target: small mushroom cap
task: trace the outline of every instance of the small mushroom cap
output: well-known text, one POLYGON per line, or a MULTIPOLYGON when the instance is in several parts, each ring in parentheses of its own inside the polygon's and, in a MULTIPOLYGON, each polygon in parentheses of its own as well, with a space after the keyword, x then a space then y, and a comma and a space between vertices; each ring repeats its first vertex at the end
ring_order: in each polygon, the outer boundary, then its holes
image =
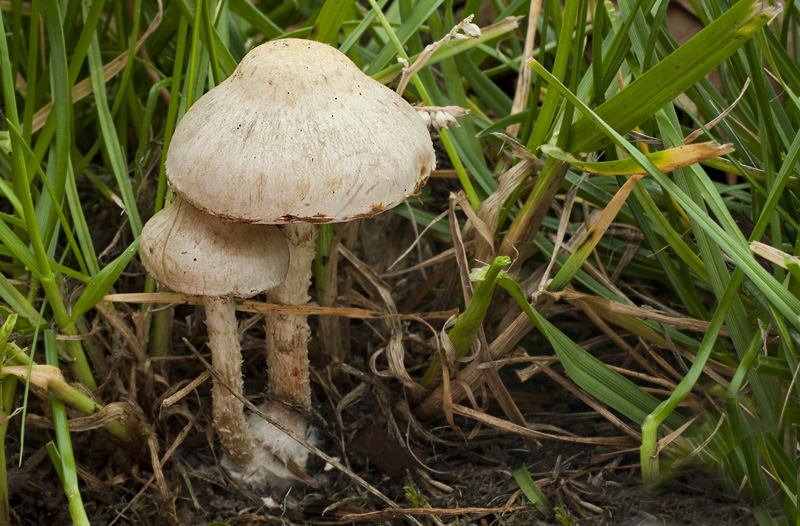
POLYGON ((287 39, 264 43, 249 52, 229 78, 200 98, 180 122, 172 139, 166 162, 166 172, 173 189, 199 209, 235 221, 278 224, 302 221, 318 223, 339 222, 372 215, 397 205, 424 185, 436 163, 428 129, 416 112, 403 98, 362 72, 348 57, 329 45, 307 40, 287 39))
POLYGON ((140 252, 143 265, 154 278, 171 289, 185 294, 203 296, 233 296, 245 298, 270 290, 282 282, 288 270, 289 260, 288 244, 278 228, 273 226, 229 223, 196 209, 180 197, 176 202, 165 208, 152 217, 143 228, 140 239, 140 252))

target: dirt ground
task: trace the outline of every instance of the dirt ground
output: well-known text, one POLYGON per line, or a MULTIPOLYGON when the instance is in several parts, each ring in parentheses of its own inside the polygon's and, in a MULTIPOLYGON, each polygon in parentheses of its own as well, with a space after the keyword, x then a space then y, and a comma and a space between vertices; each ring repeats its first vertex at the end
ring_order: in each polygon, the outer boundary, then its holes
MULTIPOLYGON (((639 484, 638 453, 633 442, 628 448, 580 444, 563 441, 540 441, 531 452, 521 437, 484 426, 476 430, 474 421, 456 417, 455 422, 466 436, 460 436, 441 419, 421 426, 405 419, 403 392, 392 379, 369 384, 355 402, 340 411, 341 424, 324 390, 315 385, 315 421, 322 450, 337 458, 394 504, 388 504, 320 459, 311 460, 307 471, 314 477, 309 485, 280 492, 237 485, 217 463, 220 449, 210 426, 210 384, 208 380, 170 409, 143 415, 162 458, 171 450, 169 459, 161 463, 163 478, 154 476, 151 453, 145 445, 135 453, 102 430, 73 433, 84 502, 94 525, 204 525, 218 522, 234 525, 370 524, 523 525, 557 524, 584 525, 756 525, 746 502, 729 496, 710 470, 687 471, 659 489, 647 490, 639 484), (520 491, 512 473, 523 465, 564 518, 544 518, 520 491), (462 508, 473 508, 472 513, 456 514, 462 508)), ((19 426, 12 426, 7 443, 12 511, 15 525, 70 525, 66 499, 43 445, 53 437, 45 419, 35 415, 48 413, 47 404, 32 396, 22 467, 19 467, 19 426)), ((604 419, 546 380, 531 388, 515 384, 512 391, 527 419, 535 429, 558 429, 587 438, 619 435, 604 419)), ((179 359, 165 360, 152 368, 193 379, 203 373, 191 356, 178 354, 179 359)), ((247 392, 264 392, 266 379, 257 373, 259 353, 252 353, 247 392)), ((154 397, 149 407, 156 408, 163 397, 154 397)))

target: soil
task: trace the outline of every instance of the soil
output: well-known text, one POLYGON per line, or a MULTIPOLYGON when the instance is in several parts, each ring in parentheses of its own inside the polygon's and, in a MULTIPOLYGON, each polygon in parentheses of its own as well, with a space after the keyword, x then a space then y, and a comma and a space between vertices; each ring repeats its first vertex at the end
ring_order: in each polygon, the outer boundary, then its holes
MULTIPOLYGON (((164 468, 166 495, 160 493, 144 458, 134 463, 127 462, 128 451, 102 451, 111 444, 99 444, 85 433, 75 434, 76 454, 82 469, 82 495, 93 525, 204 525, 219 522, 232 525, 303 524, 352 524, 543 525, 548 524, 595 525, 756 525, 746 503, 724 494, 710 472, 685 474, 656 492, 640 487, 636 454, 622 454, 598 465, 592 464, 599 450, 566 443, 542 443, 540 451, 529 453, 518 438, 486 429, 465 443, 445 427, 431 430, 438 439, 458 441, 453 445, 430 443, 424 448, 418 442, 411 450, 422 462, 398 470, 369 459, 373 454, 412 456, 379 427, 369 427, 374 451, 353 439, 347 447, 346 459, 355 472, 402 508, 417 508, 413 523, 352 482, 348 476, 329 469, 320 461, 311 461, 309 472, 314 473, 314 485, 281 492, 238 486, 216 463, 203 429, 193 429, 164 468), (544 518, 521 493, 512 472, 524 464, 551 501, 567 515, 565 522, 544 518), (377 511, 384 515, 355 521, 343 519, 377 511), (474 514, 450 515, 455 509, 482 508, 474 514)), ((22 467, 16 467, 18 456, 11 459, 9 474, 13 523, 22 525, 71 525, 66 499, 43 448, 30 445, 22 467)), ((39 441, 46 432, 29 428, 28 445, 39 441)), ((323 448, 334 453, 339 445, 329 438, 323 441, 323 448)), ((361 423, 381 419, 377 410, 361 417, 361 423)), ((358 408, 364 410, 372 397, 366 396, 358 408)), ((208 421, 197 426, 208 428, 208 421)))

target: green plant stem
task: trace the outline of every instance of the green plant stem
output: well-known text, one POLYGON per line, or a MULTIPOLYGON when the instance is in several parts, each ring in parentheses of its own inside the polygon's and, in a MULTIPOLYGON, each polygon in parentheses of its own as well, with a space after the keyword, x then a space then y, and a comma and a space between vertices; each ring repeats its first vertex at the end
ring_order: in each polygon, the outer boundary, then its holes
POLYGON ((202 9, 204 16, 204 26, 207 45, 207 50, 212 73, 212 78, 216 86, 224 80, 221 73, 219 65, 219 60, 213 35, 214 26, 211 20, 210 6, 207 0, 198 0, 197 9, 202 9))
POLYGON ((739 289, 744 273, 741 269, 736 269, 733 274, 719 302, 718 307, 713 315, 700 347, 690 368, 668 399, 664 401, 650 414, 646 417, 642 427, 642 444, 640 448, 640 459, 643 478, 646 483, 652 483, 657 479, 659 472, 657 449, 657 442, 658 428, 663 422, 689 393, 699 378, 707 362, 727 315, 739 289))
MULTIPOLYGON (((470 277, 474 279, 476 283, 474 292, 463 313, 459 315, 454 325, 447 335, 458 357, 466 355, 476 337, 485 317, 493 296, 497 279, 502 269, 511 263, 511 258, 499 255, 489 266, 473 271, 470 277)), ((431 380, 440 370, 441 366, 440 359, 441 355, 437 355, 422 378, 421 385, 428 388, 431 380)))
MULTIPOLYGON (((10 519, 9 497, 7 473, 7 462, 5 450, 5 440, 9 421, 7 421, 0 425, 0 526, 6 526, 11 524, 10 519)), ((16 378, 8 378, 0 384, 0 417, 6 418, 10 415, 17 384, 16 378)))
MULTIPOLYGON (((160 165, 154 214, 164 208, 166 188, 165 162, 171 139, 175 129, 178 116, 182 73, 188 29, 188 19, 184 16, 180 16, 176 41, 175 61, 171 80, 170 95, 161 161, 160 165)), ((153 326, 150 343, 150 354, 155 357, 164 356, 168 353, 170 340, 173 314, 164 310, 160 310, 154 316, 153 326)), ((148 275, 145 287, 145 292, 152 292, 155 288, 154 280, 148 275)), ((167 305, 156 305, 158 309, 167 305)))
MULTIPOLYGON (((77 473, 68 426, 65 406, 58 396, 51 392, 50 398, 53 415, 53 420, 64 488, 69 504, 69 512, 75 526, 91 526, 84 507, 78 486, 78 480, 77 473)), ((48 329, 44 331, 44 338, 46 358, 49 365, 57 367, 58 363, 55 334, 54 330, 48 329)))
MULTIPOLYGON (((427 63, 429 65, 433 65, 446 59, 465 52, 478 46, 487 44, 495 40, 499 37, 517 28, 518 24, 516 16, 510 18, 506 18, 490 26, 482 29, 482 33, 480 37, 461 40, 455 40, 436 50, 427 63)), ((393 64, 371 76, 380 82, 385 84, 389 82, 399 74, 402 69, 402 64, 393 64)), ((555 48, 555 42, 545 46, 546 51, 555 48)), ((515 64, 513 69, 518 70, 520 64, 515 64)), ((415 59, 419 56, 415 55, 408 60, 415 59)))
MULTIPOLYGON (((572 1, 565 4, 561 29, 558 37, 559 41, 552 73, 556 78, 561 79, 566 75, 570 56, 573 49, 572 42, 576 16, 580 2, 572 1)), ((554 90, 548 92, 538 114, 534 128, 526 146, 532 151, 537 151, 545 141, 559 107, 564 104, 559 98, 559 93, 554 90)), ((559 142, 566 140, 562 137, 559 142)))
MULTIPOLYGON (((549 156, 539 174, 533 189, 526 200, 522 208, 513 221, 501 244, 498 253, 503 256, 514 256, 522 253, 522 244, 530 241, 541 226, 541 224, 549 209, 550 203, 554 198, 567 172, 569 165, 549 156)), ((514 267, 518 267, 522 262, 523 257, 517 257, 514 263, 514 267)))
MULTIPOLYGON (((4 421, 0 426, 0 526, 10 526, 10 518, 9 497, 7 473, 7 461, 5 451, 5 440, 9 421, 4 421)), ((0 418, 7 419, 11 413, 17 384, 17 378, 11 377, 0 382, 0 418)), ((8 338, 16 325, 18 314, 11 314, 0 329, 0 349, 5 354, 8 338)))
POLYGON ((167 304, 156 304, 154 307, 161 309, 153 315, 153 320, 150 344, 150 354, 155 357, 164 356, 168 354, 170 343, 174 311, 166 308, 167 304))
POLYGON ((199 46, 200 35, 202 30, 201 24, 202 12, 202 0, 196 0, 195 5, 194 20, 191 41, 191 46, 189 64, 189 70, 187 74, 187 84, 185 106, 185 111, 188 111, 195 99, 194 95, 196 88, 197 67, 199 60, 199 55, 200 51, 199 46))
POLYGON ((333 226, 329 224, 321 225, 320 231, 315 242, 316 252, 315 250, 314 271, 315 284, 317 292, 317 300, 321 306, 331 306, 324 303, 326 283, 326 275, 327 263, 329 259, 331 245, 334 237, 333 230, 333 226))

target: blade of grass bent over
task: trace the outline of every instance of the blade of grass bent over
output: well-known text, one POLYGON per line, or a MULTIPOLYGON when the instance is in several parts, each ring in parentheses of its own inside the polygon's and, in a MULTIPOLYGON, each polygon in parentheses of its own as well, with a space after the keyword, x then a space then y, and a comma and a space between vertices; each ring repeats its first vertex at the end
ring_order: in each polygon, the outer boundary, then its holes
MULTIPOLYGON (((649 413, 653 411, 659 404, 657 399, 583 349, 543 317, 528 303, 518 283, 503 272, 499 277, 497 283, 507 291, 550 343, 570 377, 577 385, 598 399, 637 423, 642 424, 649 413)), ((677 428, 683 424, 683 418, 673 414, 668 417, 670 427, 677 428)))
POLYGON ((689 393, 699 378, 707 362, 729 310, 738 291, 739 285, 744 274, 737 268, 727 287, 712 318, 701 345, 690 368, 668 399, 662 402, 652 413, 647 416, 642 425, 642 443, 640 451, 640 457, 643 479, 647 482, 653 482, 658 475, 659 471, 657 449, 657 432, 660 425, 689 393))
POLYGON ((87 286, 79 298, 74 306, 70 321, 72 325, 85 313, 97 304, 103 296, 105 296, 117 280, 130 261, 137 252, 139 247, 139 237, 116 258, 116 259, 104 267, 99 273, 92 277, 87 286))
MULTIPOLYGON (((720 144, 712 142, 706 142, 671 148, 645 155, 655 166, 665 173, 703 161, 731 153, 735 149, 729 144, 720 144)), ((634 159, 623 159, 611 161, 595 162, 588 162, 579 160, 567 155, 558 148, 550 146, 545 146, 542 151, 547 155, 567 163, 580 170, 595 174, 608 175, 637 175, 646 173, 634 159)))
POLYGON ((323 5, 322 9, 313 26, 307 38, 332 45, 337 48, 339 32, 341 25, 348 13, 353 8, 353 0, 327 0, 323 5))

